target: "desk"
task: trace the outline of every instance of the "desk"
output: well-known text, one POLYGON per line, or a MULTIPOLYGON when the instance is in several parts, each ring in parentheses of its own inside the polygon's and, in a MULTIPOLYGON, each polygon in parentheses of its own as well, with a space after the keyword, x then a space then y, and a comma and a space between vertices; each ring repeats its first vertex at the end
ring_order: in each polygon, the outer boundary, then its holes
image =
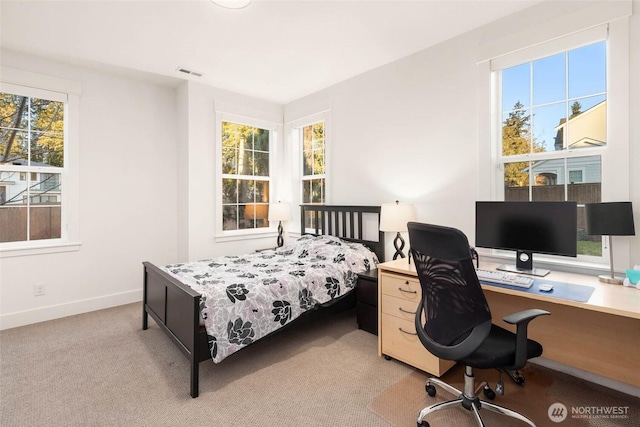
MULTIPOLYGON (((544 348, 543 358, 548 359, 640 388, 640 290, 630 287, 601 283, 597 277, 553 271, 544 279, 590 286, 596 288, 587 302, 575 302, 543 294, 535 294, 482 284, 495 323, 509 330, 510 326, 499 320, 506 315, 530 308, 539 308, 550 312, 552 316, 542 316, 529 323, 529 337, 541 343, 544 348)), ((414 265, 408 264, 405 258, 377 265, 379 274, 386 273, 417 277, 414 265)), ((480 264, 481 269, 494 270, 499 265, 485 262, 480 264)))

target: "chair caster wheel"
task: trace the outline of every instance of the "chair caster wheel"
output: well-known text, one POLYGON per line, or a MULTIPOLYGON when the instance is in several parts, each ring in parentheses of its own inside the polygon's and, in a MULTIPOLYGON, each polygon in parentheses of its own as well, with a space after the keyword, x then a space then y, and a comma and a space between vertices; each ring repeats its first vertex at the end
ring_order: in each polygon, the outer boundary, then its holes
POLYGON ((490 400, 494 400, 496 396, 496 394, 489 386, 485 386, 483 389, 484 396, 488 399, 490 400))
POLYGON ((503 383, 499 382, 500 383, 497 383, 495 391, 497 393, 495 394, 504 395, 504 387, 503 383))
MULTIPOLYGON (((436 390, 435 386, 431 385, 432 384, 428 384, 424 386, 427 393, 430 397, 434 397, 436 394, 436 390)), ((428 424, 427 425, 428 427, 428 424)))
POLYGON ((427 421, 423 421, 419 423, 417 423, 417 427, 430 427, 429 423, 427 421))

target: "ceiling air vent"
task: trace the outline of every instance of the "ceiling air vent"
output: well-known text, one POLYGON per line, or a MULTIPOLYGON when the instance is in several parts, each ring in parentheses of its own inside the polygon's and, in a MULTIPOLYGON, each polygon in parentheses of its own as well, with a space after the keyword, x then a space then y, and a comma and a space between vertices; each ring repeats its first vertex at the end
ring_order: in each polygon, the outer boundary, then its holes
POLYGON ((203 74, 202 73, 191 70, 184 68, 181 67, 177 68, 177 71, 187 74, 197 77, 202 77, 203 74))

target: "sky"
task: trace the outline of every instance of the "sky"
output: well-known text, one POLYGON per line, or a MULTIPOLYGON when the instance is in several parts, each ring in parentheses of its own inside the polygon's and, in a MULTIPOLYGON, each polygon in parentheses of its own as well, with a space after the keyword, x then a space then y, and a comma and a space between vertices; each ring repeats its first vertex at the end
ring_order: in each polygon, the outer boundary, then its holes
POLYGON ((583 112, 606 99, 606 40, 596 43, 502 70, 502 99, 503 121, 518 101, 523 104, 527 115, 533 114, 531 122, 532 132, 538 143, 544 145, 546 151, 554 151, 555 128, 561 120, 571 114, 571 105, 576 101, 580 103, 583 112))

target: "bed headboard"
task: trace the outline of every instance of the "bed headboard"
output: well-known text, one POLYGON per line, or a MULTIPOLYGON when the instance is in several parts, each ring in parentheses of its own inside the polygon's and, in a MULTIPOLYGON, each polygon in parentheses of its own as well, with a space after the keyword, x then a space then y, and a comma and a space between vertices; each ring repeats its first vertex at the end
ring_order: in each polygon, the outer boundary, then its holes
POLYGON ((350 241, 361 243, 365 245, 375 252, 380 262, 384 262, 384 233, 379 230, 380 216, 381 206, 350 206, 328 205, 300 204, 301 222, 301 234, 330 235, 335 236, 350 241), (370 219, 365 223, 362 216, 366 217, 373 214, 375 221, 375 231, 365 230, 365 225, 370 223, 370 219), (305 227, 305 220, 309 213, 312 222, 312 226, 311 230, 305 227), (367 236, 363 235, 366 231, 377 236, 377 240, 373 240, 371 235, 367 236))

